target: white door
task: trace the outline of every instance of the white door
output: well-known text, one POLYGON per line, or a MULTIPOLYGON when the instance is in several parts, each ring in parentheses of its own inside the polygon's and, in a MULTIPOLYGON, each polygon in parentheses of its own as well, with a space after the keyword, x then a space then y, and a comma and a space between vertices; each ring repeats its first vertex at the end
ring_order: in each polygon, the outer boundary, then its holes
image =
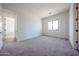
POLYGON ((78 51, 79 49, 79 3, 75 5, 75 9, 76 7, 75 12, 75 16, 76 24, 75 29, 77 30, 75 35, 76 37, 76 47, 78 51))

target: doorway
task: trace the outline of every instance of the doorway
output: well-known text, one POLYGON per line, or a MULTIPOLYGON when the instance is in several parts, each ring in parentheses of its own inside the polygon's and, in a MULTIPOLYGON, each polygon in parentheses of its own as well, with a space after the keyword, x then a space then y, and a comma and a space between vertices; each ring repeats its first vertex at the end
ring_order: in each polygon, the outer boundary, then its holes
POLYGON ((3 38, 4 44, 12 42, 10 43, 15 42, 16 42, 16 16, 13 12, 8 10, 4 10, 3 15, 3 38))
POLYGON ((15 41, 15 19, 11 17, 5 17, 4 26, 5 26, 4 31, 4 41, 7 42, 11 42, 15 41))
POLYGON ((0 14, 0 50, 3 44, 3 40, 1 39, 3 39, 2 30, 2 18, 0 14))

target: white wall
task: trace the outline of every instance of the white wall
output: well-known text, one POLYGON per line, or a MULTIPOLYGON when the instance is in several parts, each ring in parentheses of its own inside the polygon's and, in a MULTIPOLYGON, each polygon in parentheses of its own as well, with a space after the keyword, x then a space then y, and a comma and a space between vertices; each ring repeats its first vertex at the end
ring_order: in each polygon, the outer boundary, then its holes
POLYGON ((35 37, 40 36, 42 31, 41 19, 40 18, 36 16, 36 14, 29 10, 27 9, 29 8, 23 8, 23 6, 21 6, 17 4, 18 5, 14 4, 10 5, 4 5, 3 3, 3 8, 11 10, 15 12, 16 12, 17 16, 17 34, 16 32, 17 39, 18 41, 28 39, 35 37))
POLYGON ((63 38, 67 38, 68 39, 69 38, 68 35, 69 37, 68 32, 68 26, 69 22, 68 24, 69 19, 68 15, 69 17, 69 11, 65 11, 65 12, 60 13, 53 16, 47 17, 48 18, 43 18, 42 22, 43 20, 43 25, 42 23, 43 27, 42 26, 43 30, 43 35, 47 35, 57 37, 63 38), (59 30, 57 31, 49 31, 48 28, 48 21, 52 21, 50 20, 58 20, 59 24, 58 27, 59 25, 59 30))
POLYGON ((35 17, 37 16, 31 13, 27 13, 26 11, 26 13, 22 11, 19 13, 18 12, 17 21, 17 36, 18 40, 30 39, 31 38, 35 37, 40 36, 42 31, 41 28, 42 24, 41 26, 41 20, 37 17, 35 17))
MULTIPOLYGON (((1 32, 0 35, 0 50, 3 45, 2 34, 1 32)), ((0 3, 0 16, 2 16, 2 5, 0 3)))

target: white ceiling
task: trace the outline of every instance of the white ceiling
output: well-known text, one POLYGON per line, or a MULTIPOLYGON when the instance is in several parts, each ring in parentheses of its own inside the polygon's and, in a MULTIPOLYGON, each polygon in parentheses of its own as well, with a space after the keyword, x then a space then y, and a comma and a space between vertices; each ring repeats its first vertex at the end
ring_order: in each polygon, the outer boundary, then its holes
POLYGON ((60 13, 65 11, 69 9, 70 5, 69 3, 18 3, 14 4, 13 2, 12 4, 10 3, 6 4, 8 3, 2 5, 4 6, 2 7, 10 9, 15 10, 17 7, 18 10, 22 10, 27 11, 27 10, 32 12, 33 13, 37 15, 35 16, 42 17, 40 18, 45 17, 46 17, 60 13), (15 9, 12 9, 12 7, 15 8, 15 9))

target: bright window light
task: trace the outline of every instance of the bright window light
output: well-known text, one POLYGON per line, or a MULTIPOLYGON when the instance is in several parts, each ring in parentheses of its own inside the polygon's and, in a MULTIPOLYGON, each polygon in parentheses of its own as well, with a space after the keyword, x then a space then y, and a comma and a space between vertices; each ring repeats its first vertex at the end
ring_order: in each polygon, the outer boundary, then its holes
POLYGON ((52 20, 54 21, 49 21, 48 24, 48 30, 58 30, 58 20, 52 20))
POLYGON ((48 30, 52 30, 52 21, 51 21, 49 22, 48 23, 48 30))
POLYGON ((58 30, 58 20, 54 20, 56 21, 53 21, 53 30, 58 30))

